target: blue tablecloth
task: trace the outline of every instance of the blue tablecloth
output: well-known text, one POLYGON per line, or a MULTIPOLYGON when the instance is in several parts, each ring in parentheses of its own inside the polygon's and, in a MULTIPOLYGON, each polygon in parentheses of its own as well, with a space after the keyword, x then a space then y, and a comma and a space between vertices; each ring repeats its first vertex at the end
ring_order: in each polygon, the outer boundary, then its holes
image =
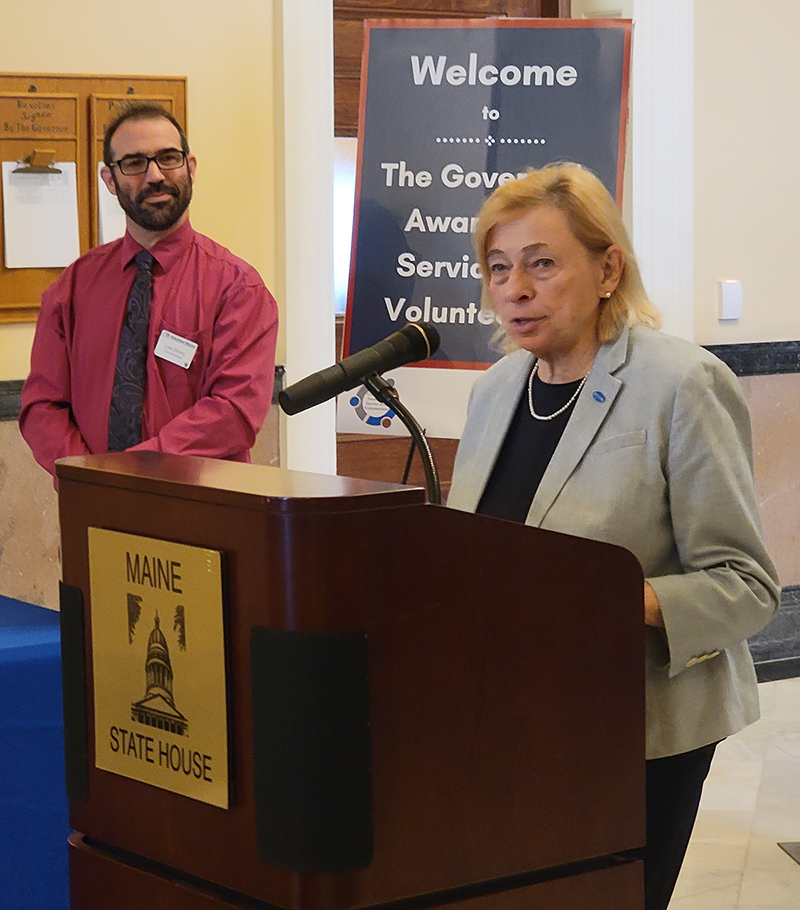
POLYGON ((64 775, 62 703, 58 613, 0 596, 0 906, 5 910, 69 910, 67 838, 69 831, 64 775))

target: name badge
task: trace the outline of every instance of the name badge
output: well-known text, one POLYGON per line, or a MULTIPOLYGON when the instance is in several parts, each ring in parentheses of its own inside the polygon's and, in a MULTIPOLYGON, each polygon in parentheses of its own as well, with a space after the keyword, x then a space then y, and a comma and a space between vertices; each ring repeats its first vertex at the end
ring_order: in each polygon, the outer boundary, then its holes
POLYGON ((190 366, 198 346, 196 343, 163 329, 154 350, 155 355, 167 361, 186 369, 190 366))

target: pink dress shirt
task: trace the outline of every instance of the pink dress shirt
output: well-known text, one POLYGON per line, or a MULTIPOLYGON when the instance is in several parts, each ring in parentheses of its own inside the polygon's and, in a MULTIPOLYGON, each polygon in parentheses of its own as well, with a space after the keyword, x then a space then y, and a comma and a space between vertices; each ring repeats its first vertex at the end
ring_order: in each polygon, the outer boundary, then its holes
MULTIPOLYGON (((154 259, 142 439, 135 449, 249 461, 249 453, 271 403, 278 321, 276 304, 255 269, 210 239, 193 231, 188 221, 151 249, 154 259), (187 370, 154 354, 154 350, 163 329, 199 345, 187 370)), ((54 474, 54 460, 65 456, 107 452, 108 415, 121 326, 136 267, 133 258, 141 247, 127 233, 123 238, 89 251, 74 263, 44 292, 31 355, 31 372, 23 387, 19 427, 39 464, 54 474)))

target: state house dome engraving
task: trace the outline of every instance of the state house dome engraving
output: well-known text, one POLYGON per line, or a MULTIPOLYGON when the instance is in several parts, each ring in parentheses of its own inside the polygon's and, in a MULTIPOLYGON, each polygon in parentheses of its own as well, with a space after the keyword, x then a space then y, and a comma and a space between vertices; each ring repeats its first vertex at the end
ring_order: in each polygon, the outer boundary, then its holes
POLYGON ((158 613, 156 613, 154 627, 149 638, 145 668, 146 682, 146 693, 143 699, 131 704, 132 720, 142 724, 179 735, 186 735, 188 720, 175 706, 173 695, 173 673, 167 641, 161 629, 158 613))

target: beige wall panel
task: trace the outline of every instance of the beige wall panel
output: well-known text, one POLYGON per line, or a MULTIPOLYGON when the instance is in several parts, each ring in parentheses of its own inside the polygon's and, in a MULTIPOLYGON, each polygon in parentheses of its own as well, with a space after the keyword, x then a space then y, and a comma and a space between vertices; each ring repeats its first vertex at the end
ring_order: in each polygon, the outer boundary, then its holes
POLYGON ((797 150, 800 139, 797 87, 800 83, 800 56, 797 52, 797 35, 800 31, 800 5, 785 0, 763 9, 746 0, 703 0, 695 3, 695 312, 696 340, 702 344, 790 340, 800 338, 800 308, 797 301, 797 213, 800 208, 800 182, 797 178, 797 150), (726 278, 741 278, 743 285, 743 318, 720 324, 717 317, 717 281, 726 278))
POLYGON ((741 381, 751 414, 753 433, 756 489, 767 546, 776 564, 783 586, 800 584, 800 479, 796 441, 800 424, 800 374, 784 374, 783 375, 743 377, 741 381))
POLYGON ((58 608, 58 581, 60 577, 58 550, 57 497, 50 475, 36 464, 14 421, 0 421, 0 548, 0 594, 53 609, 58 608))

